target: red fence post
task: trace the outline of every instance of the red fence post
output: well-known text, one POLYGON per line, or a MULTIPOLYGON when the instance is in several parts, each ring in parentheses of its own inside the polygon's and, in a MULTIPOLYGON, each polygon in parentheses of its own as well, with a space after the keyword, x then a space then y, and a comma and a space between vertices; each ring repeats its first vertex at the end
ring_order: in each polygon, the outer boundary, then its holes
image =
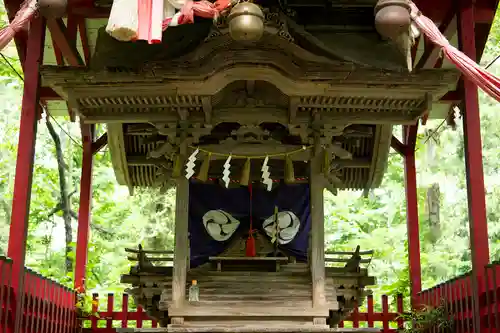
POLYGON ((43 60, 43 53, 45 34, 45 19, 40 17, 33 20, 30 25, 26 59, 24 65, 24 89, 22 102, 18 149, 11 221, 8 248, 8 256, 13 259, 12 270, 12 285, 16 298, 14 332, 19 332, 22 317, 22 297, 24 290, 24 272, 25 256, 31 194, 31 188, 35 149, 36 134, 39 106, 39 93, 40 79, 39 66, 43 60))
POLYGON ((418 126, 419 125, 403 126, 403 142, 406 147, 404 157, 405 187, 406 192, 407 216, 408 255, 411 287, 412 305, 417 301, 418 295, 422 288, 421 279, 420 244, 419 231, 418 204, 417 185, 415 159, 415 148, 418 126))
POLYGON ((113 321, 114 301, 114 294, 110 293, 107 296, 107 314, 108 318, 106 320, 106 328, 111 330, 112 328, 113 321))
POLYGON ((3 318, 7 318, 8 312, 6 305, 6 299, 5 295, 8 287, 9 288, 10 284, 8 280, 10 276, 10 272, 9 268, 11 263, 4 257, 0 255, 0 332, 4 332, 7 325, 7 321, 3 318))
POLYGON ((368 295, 367 300, 367 321, 368 327, 374 327, 374 322, 373 318, 374 308, 373 295, 368 295))
POLYGON ((91 212, 92 190, 92 176, 93 156, 92 152, 93 132, 93 127, 90 125, 81 124, 82 133, 83 151, 82 168, 80 186, 80 198, 78 222, 75 268, 75 277, 74 284, 76 292, 83 292, 85 289, 85 283, 88 247, 91 212))
POLYGON ((128 294, 123 294, 122 299, 122 312, 121 317, 122 315, 121 321, 122 319, 121 326, 123 328, 129 327, 128 326, 128 304, 129 298, 128 294))
POLYGON ((138 314, 136 325, 137 328, 142 328, 143 326, 144 312, 142 307, 141 306, 137 306, 137 316, 138 314))
POLYGON ((356 301, 354 301, 354 309, 351 316, 353 325, 353 328, 359 328, 359 309, 358 302, 356 301))
POLYGON ((91 328, 93 329, 97 329, 97 323, 98 317, 94 314, 98 313, 99 309, 99 297, 97 293, 94 293, 92 296, 93 301, 92 308, 91 324, 91 328))
POLYGON ((389 331, 389 308, 388 297, 387 295, 383 295, 382 298, 382 317, 383 331, 384 333, 388 333, 389 331))
POLYGON ((493 292, 493 306, 495 317, 495 327, 497 331, 500 331, 500 284, 497 279, 498 275, 497 271, 500 271, 500 264, 494 264, 492 268, 493 292))
POLYGON ((397 310, 398 316, 397 321, 398 329, 403 329, 404 327, 404 321, 402 317, 404 314, 404 313, 403 295, 398 293, 397 297, 397 310))

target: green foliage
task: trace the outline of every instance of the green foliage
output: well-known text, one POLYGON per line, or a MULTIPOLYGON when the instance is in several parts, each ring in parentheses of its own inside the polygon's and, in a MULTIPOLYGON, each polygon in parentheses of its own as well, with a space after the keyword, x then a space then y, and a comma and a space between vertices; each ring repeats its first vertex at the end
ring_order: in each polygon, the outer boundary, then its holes
POLYGON ((93 300, 92 296, 89 295, 85 293, 78 293, 77 296, 77 302, 76 304, 77 314, 79 318, 88 318, 92 316, 95 316, 99 318, 99 314, 95 311, 94 310, 97 306, 99 301, 93 300))
POLYGON ((430 306, 423 306, 422 308, 410 311, 409 313, 400 315, 400 318, 404 320, 406 327, 399 332, 404 333, 421 333, 436 332, 449 333, 453 332, 453 322, 450 310, 445 302, 443 300, 440 305, 436 307, 430 306))

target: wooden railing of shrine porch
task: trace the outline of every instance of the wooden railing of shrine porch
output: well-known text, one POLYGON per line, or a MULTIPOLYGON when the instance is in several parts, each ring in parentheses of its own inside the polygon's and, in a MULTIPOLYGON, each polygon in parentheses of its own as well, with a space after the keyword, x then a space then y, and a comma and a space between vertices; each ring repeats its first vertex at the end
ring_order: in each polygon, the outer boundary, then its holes
POLYGON ((483 276, 478 278, 478 292, 474 294, 472 282, 471 272, 447 281, 432 288, 422 291, 419 295, 419 303, 433 307, 444 306, 447 311, 452 314, 454 331, 458 333, 470 333, 474 332, 473 319, 475 310, 473 306, 478 296, 479 312, 479 328, 481 333, 500 333, 500 262, 495 262, 485 267, 483 276))
POLYGON ((17 292, 12 286, 12 262, 10 259, 0 256, 0 333, 75 333, 79 327, 79 324, 76 313, 76 293, 72 290, 56 282, 46 278, 28 269, 24 272, 25 288, 21 294, 22 308, 21 306, 22 315, 18 324, 19 330, 15 330, 16 323, 15 316, 17 304, 17 292))

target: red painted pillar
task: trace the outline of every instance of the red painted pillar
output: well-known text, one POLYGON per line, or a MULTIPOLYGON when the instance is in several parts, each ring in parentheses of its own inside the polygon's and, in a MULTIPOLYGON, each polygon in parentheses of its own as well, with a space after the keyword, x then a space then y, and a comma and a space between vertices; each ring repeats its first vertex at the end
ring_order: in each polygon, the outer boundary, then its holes
POLYGON ((24 270, 27 234, 28 228, 34 158, 39 104, 39 94, 40 78, 39 67, 43 60, 43 53, 45 34, 45 19, 37 18, 32 21, 28 35, 27 54, 24 66, 24 89, 22 103, 20 128, 16 169, 10 230, 8 248, 8 256, 13 260, 12 269, 12 285, 16 298, 15 333, 19 332, 22 313, 22 296, 24 289, 24 270))
MULTIPOLYGON (((466 172, 468 195, 470 238, 473 270, 481 276, 484 272, 484 268, 489 262, 488 230, 487 225, 484 182, 482 158, 482 149, 478 93, 478 89, 473 82, 464 77, 464 114, 463 118, 464 130, 466 172)), ((459 15, 459 25, 460 47, 463 52, 472 59, 476 61, 475 32, 474 10, 472 2, 463 0, 459 15)))
POLYGON ((82 131, 83 151, 81 180, 80 185, 80 198, 77 235, 76 251, 75 274, 74 286, 77 291, 81 292, 85 292, 85 283, 88 247, 91 212, 92 188, 92 177, 93 155, 92 149, 93 137, 93 129, 92 125, 81 124, 82 131))
POLYGON ((407 228, 408 250, 408 255, 411 287, 412 305, 417 301, 417 294, 422 290, 421 275, 420 245, 419 230, 418 203, 415 157, 415 148, 418 125, 412 126, 403 126, 403 143, 405 144, 404 159, 405 184, 407 211, 407 228))
MULTIPOLYGON (((483 286, 482 281, 485 266, 489 263, 489 246, 486 210, 484 180, 482 158, 482 149, 478 92, 478 88, 467 78, 463 77, 464 107, 463 116, 466 173, 468 196, 468 204, 471 254, 472 260, 472 285, 473 289, 474 331, 478 332, 482 331, 480 317, 480 310, 479 297, 483 286)), ((460 49, 472 59, 476 60, 474 4, 472 0, 461 0, 458 16, 458 26, 460 49)))

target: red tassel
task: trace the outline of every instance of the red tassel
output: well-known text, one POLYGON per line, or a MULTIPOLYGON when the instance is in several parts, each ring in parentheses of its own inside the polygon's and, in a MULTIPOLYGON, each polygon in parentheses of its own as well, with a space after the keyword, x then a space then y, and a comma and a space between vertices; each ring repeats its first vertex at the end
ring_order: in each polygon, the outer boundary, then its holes
POLYGON ((254 229, 253 231, 252 216, 252 186, 251 181, 248 186, 250 195, 250 220, 249 235, 246 242, 246 256, 249 257, 256 257, 255 239, 253 235, 254 229))
POLYGON ((255 239, 253 236, 253 229, 249 234, 249 236, 246 242, 246 256, 249 257, 254 257, 256 256, 255 239))

